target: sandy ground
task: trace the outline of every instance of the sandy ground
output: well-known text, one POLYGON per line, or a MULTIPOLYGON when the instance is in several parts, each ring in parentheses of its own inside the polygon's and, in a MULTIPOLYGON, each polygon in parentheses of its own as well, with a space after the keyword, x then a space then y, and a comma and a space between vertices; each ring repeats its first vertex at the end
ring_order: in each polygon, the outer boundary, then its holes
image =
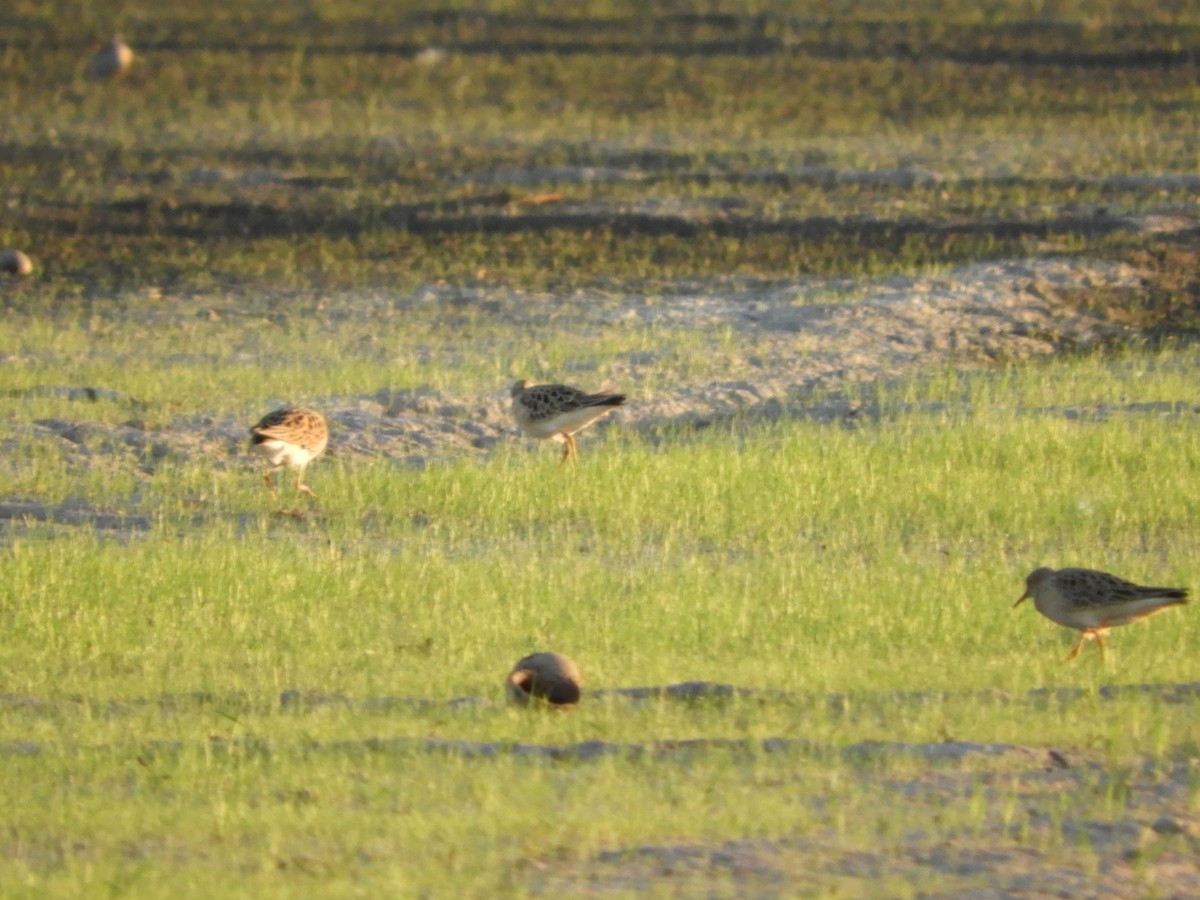
MULTIPOLYGON (((879 412, 838 396, 854 396, 853 385, 917 375, 951 364, 970 368, 1006 360, 1035 358, 1120 337, 1123 328, 1077 302, 1086 292, 1134 290, 1145 275, 1130 265, 1089 258, 1051 257, 980 263, 926 278, 899 276, 868 283, 824 280, 756 285, 729 283, 682 284, 674 293, 573 298, 571 305, 555 306, 553 297, 523 295, 505 288, 431 286, 413 296, 388 302, 420 304, 435 299, 484 310, 515 325, 539 323, 553 307, 557 327, 597 335, 616 321, 652 324, 658 331, 732 335, 712 351, 722 377, 696 380, 672 370, 673 360, 651 349, 626 353, 602 369, 583 359, 555 379, 588 387, 609 386, 629 393, 630 404, 595 427, 652 430, 673 426, 701 426, 733 416, 796 416, 826 421, 879 412)), ((306 398, 330 420, 332 453, 342 457, 379 456, 417 467, 463 452, 486 455, 502 441, 521 441, 509 416, 508 384, 499 384, 485 396, 453 396, 431 388, 399 389, 382 386, 370 395, 306 398)), ((147 475, 164 459, 204 453, 220 467, 250 467, 245 442, 249 421, 190 414, 161 426, 147 427, 135 413, 125 424, 109 426, 87 420, 87 401, 98 397, 129 401, 98 385, 48 385, 35 389, 80 400, 79 418, 44 419, 25 427, 39 440, 52 442, 82 468, 104 464, 114 453, 130 455, 147 475)), ((1128 223, 1130 230, 1179 231, 1196 226, 1192 220, 1149 217, 1128 223)), ((0 519, 27 512, 0 506, 0 519)))

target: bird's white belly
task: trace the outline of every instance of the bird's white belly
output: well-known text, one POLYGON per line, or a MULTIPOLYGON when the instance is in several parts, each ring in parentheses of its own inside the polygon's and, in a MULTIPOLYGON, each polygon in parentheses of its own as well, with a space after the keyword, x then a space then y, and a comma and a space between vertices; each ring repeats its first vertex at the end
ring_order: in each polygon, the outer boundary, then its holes
POLYGON ((529 436, 536 438, 552 438, 558 441, 563 441, 562 430, 561 423, 551 419, 525 424, 524 429, 529 436))
POLYGON ((1052 621, 1062 626, 1081 630, 1094 627, 1099 624, 1089 608, 1072 606, 1061 601, 1047 602, 1041 598, 1035 598, 1035 605, 1040 613, 1052 621))
POLYGON ((306 465, 311 458, 311 453, 304 448, 278 440, 268 439, 254 445, 254 450, 264 456, 272 467, 288 466, 292 468, 300 468, 306 465))

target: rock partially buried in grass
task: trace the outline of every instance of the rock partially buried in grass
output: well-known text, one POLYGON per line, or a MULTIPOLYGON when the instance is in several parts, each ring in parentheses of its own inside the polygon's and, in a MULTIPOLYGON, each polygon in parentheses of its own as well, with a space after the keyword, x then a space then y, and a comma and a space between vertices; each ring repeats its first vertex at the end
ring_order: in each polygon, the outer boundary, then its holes
POLYGON ((540 652, 525 657, 517 662, 506 681, 506 690, 510 700, 521 705, 530 705, 531 701, 541 701, 555 708, 571 708, 579 702, 581 694, 582 677, 576 664, 569 658, 554 652, 540 652))
POLYGON ((109 79, 116 78, 127 72, 133 63, 134 57, 133 51, 119 36, 115 36, 110 42, 98 50, 89 62, 86 73, 89 78, 96 79, 109 79))
POLYGON ((22 251, 14 249, 0 250, 0 272, 20 276, 27 276, 33 271, 33 265, 31 259, 22 251))

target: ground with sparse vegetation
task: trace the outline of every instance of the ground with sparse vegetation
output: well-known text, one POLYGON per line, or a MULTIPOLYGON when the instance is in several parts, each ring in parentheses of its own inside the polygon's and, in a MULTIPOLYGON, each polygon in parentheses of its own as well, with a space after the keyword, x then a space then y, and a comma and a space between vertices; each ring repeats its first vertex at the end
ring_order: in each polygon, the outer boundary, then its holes
POLYGON ((14 0, 0 25, 0 247, 26 251, 34 273, 0 277, 0 705, 1 892, 11 897, 176 896, 1193 896, 1200 893, 1196 617, 1188 606, 1113 633, 1109 653, 1062 663, 1074 637, 1015 601, 1034 566, 1088 565, 1141 581, 1196 586, 1200 481, 1200 277, 1200 20, 1190 5, 1159 0, 1064 0, 1058 3, 701 3, 398 4, 367 0, 202 5, 14 0), (558 470, 556 449, 521 439, 508 417, 508 384, 519 377, 625 390, 630 404, 581 437, 579 468, 558 470), (318 498, 268 497, 245 442, 248 425, 281 402, 311 403, 330 419, 332 450, 307 473, 318 498), (508 707, 502 697, 507 668, 535 649, 568 653, 584 671, 585 699, 570 714, 508 707), (137 54, 131 71, 114 81, 88 77, 89 55, 118 31, 137 54))

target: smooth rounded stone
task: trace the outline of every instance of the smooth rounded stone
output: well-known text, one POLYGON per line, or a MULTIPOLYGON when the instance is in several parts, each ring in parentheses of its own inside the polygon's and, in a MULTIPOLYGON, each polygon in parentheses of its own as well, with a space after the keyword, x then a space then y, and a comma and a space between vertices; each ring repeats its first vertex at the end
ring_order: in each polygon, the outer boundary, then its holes
POLYGON ((530 705, 532 701, 541 701, 554 708, 569 708, 577 704, 581 698, 582 677, 578 666, 568 657, 552 652, 538 652, 525 657, 518 661, 506 679, 506 692, 511 701, 520 705, 530 705))
POLYGON ((88 63, 86 73, 89 78, 98 79, 109 79, 119 77, 129 70, 134 60, 134 55, 131 49, 119 36, 115 36, 110 42, 99 49, 88 63))
POLYGON ((32 260, 22 251, 15 249, 5 249, 0 252, 0 272, 20 276, 26 276, 32 273, 33 267, 32 260))

